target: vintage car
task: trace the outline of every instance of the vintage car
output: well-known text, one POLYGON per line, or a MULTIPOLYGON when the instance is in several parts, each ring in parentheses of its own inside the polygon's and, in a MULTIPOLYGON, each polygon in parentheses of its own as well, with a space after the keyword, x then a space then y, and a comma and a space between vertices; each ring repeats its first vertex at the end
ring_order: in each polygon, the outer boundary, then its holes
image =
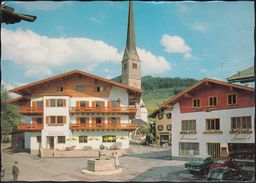
POLYGON ((236 170, 225 167, 220 167, 222 168, 218 168, 210 169, 208 174, 207 175, 206 181, 246 181, 248 180, 244 177, 237 171, 236 170))
POLYGON ((196 156, 192 158, 189 162, 185 163, 185 169, 189 171, 191 173, 195 175, 196 174, 204 174, 208 173, 209 167, 213 162, 213 159, 209 156, 196 156))
POLYGON ((217 157, 211 165, 210 164, 210 169, 223 167, 227 167, 235 170, 238 171, 242 170, 242 165, 238 162, 234 161, 232 158, 228 157, 218 157, 218 159, 217 157))

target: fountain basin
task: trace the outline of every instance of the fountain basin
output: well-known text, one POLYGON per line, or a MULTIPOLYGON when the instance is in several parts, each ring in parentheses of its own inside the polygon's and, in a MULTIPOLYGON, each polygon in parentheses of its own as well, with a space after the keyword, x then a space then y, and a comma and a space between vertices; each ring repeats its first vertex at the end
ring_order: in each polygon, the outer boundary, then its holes
POLYGON ((113 159, 89 159, 87 163, 87 169, 90 171, 96 172, 103 171, 115 170, 114 161, 113 159))

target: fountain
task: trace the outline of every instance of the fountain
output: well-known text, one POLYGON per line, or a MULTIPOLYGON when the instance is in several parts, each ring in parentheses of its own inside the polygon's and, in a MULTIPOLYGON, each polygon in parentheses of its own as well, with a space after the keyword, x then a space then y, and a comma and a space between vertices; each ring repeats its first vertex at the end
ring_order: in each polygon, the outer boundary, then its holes
POLYGON ((87 169, 83 170, 82 169, 82 173, 90 174, 101 175, 108 175, 118 173, 122 171, 122 169, 120 168, 116 169, 114 165, 114 159, 111 157, 107 157, 106 155, 106 151, 100 150, 99 151, 99 158, 95 159, 89 159, 87 162, 87 169))

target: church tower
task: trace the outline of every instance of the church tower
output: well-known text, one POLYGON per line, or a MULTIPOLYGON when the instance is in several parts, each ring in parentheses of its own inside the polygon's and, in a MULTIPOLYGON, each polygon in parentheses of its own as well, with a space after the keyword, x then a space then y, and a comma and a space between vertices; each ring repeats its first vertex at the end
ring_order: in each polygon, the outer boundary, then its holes
POLYGON ((133 4, 132 1, 129 1, 129 9, 128 22, 127 37, 126 46, 123 57, 122 62, 122 84, 123 84, 136 88, 141 89, 141 62, 138 55, 136 48, 136 44, 134 26, 133 8, 133 4))

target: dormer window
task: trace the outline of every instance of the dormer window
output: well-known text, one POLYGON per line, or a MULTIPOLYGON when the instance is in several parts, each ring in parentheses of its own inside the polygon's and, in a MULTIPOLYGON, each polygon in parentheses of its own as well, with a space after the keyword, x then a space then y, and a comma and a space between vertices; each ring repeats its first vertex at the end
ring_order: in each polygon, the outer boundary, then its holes
POLYGON ((228 105, 233 105, 237 104, 237 94, 228 94, 228 105))
POLYGON ((194 109, 195 108, 200 108, 200 99, 194 99, 192 101, 194 109))
POLYGON ((96 90, 98 92, 103 92, 104 90, 104 88, 102 87, 97 87, 96 90))
POLYGON ((209 97, 209 107, 216 107, 217 105, 217 97, 213 96, 211 97, 209 97))

